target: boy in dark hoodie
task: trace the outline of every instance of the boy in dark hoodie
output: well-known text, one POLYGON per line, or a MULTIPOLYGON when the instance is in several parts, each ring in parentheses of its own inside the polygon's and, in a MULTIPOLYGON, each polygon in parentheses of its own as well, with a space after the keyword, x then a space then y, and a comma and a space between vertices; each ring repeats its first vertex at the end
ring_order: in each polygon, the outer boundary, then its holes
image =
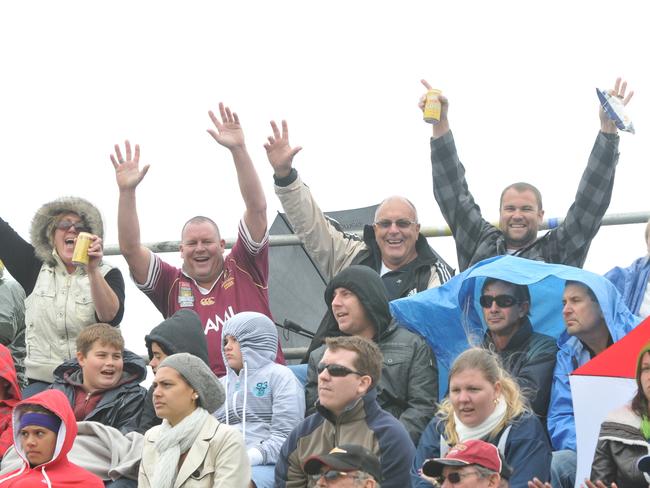
POLYGON ((77 357, 60 365, 54 372, 55 381, 51 388, 61 391, 67 396, 77 421, 95 421, 116 428, 124 434, 136 430, 146 395, 146 389, 140 386, 146 375, 146 366, 144 360, 134 353, 124 350, 124 340, 119 330, 107 324, 98 323, 87 327, 77 337, 77 357))
MULTIPOLYGON (((386 289, 379 275, 368 266, 354 265, 343 270, 330 281, 325 292, 325 300, 328 308, 327 319, 333 323, 326 328, 336 332, 331 335, 347 335, 362 336, 374 341, 379 347, 384 357, 382 372, 377 388, 377 400, 381 408, 389 412, 402 423, 416 445, 420 434, 434 414, 437 400, 437 367, 434 355, 423 338, 396 324, 390 314, 386 289)), ((310 353, 306 389, 307 414, 314 413, 314 405, 318 397, 317 384, 317 367, 325 351, 324 345, 310 353)))
MULTIPOLYGON (((152 329, 150 333, 144 337, 150 360, 149 364, 155 373, 160 362, 168 356, 177 353, 187 352, 199 358, 209 366, 208 352, 203 328, 198 314, 190 309, 181 309, 152 329)), ((139 423, 135 430, 143 434, 152 427, 161 424, 162 420, 156 416, 152 401, 153 387, 151 387, 147 393, 139 423)))

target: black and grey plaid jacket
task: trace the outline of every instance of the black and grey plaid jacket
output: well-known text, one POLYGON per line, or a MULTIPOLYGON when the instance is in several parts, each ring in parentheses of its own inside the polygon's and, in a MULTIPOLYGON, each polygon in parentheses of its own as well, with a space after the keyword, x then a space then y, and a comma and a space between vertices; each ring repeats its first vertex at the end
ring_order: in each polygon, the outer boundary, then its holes
MULTIPOLYGON (((517 251, 516 256, 547 262, 582 267, 592 240, 596 234, 610 202, 618 156, 618 135, 607 134, 600 132, 593 147, 588 163, 579 185, 575 200, 562 223, 529 245, 517 251)), ((484 259, 506 253, 505 237, 499 229, 483 219, 480 209, 469 192, 465 176, 465 170, 458 157, 451 131, 437 139, 431 139, 431 154, 434 196, 455 238, 459 267, 461 271, 484 259)))

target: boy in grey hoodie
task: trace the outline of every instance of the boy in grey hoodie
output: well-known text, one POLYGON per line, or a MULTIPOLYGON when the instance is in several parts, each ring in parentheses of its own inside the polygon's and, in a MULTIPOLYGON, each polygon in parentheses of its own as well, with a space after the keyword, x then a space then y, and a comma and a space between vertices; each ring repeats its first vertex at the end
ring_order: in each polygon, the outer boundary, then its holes
POLYGON ((257 488, 274 487, 274 466, 282 446, 291 431, 303 420, 305 411, 304 389, 290 369, 274 362, 278 340, 277 331, 272 321, 264 315, 256 312, 244 312, 235 315, 226 322, 222 331, 223 342, 222 351, 228 374, 220 379, 225 388, 226 396, 225 404, 214 414, 219 421, 238 427, 243 433, 252 469, 252 481, 257 488))

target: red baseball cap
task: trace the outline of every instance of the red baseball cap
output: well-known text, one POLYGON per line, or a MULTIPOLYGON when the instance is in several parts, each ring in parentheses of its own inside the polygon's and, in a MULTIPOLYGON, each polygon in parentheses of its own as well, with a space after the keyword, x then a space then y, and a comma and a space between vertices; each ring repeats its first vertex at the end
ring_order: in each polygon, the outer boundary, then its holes
POLYGON ((422 466, 422 472, 426 475, 432 477, 440 476, 444 466, 459 466, 478 465, 497 473, 502 473, 503 464, 497 447, 492 444, 479 440, 467 440, 452 447, 444 458, 435 458, 426 460, 422 466))

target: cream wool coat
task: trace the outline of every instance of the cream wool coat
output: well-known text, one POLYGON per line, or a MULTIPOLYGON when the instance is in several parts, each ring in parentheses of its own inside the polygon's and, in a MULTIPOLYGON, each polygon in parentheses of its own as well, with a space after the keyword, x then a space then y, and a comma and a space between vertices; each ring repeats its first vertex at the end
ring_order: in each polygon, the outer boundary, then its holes
MULTIPOLYGON (((237 429, 221 423, 213 417, 209 416, 181 465, 173 488, 247 488, 250 482, 251 474, 250 465, 242 435, 237 429)), ((138 488, 151 488, 158 459, 158 454, 154 445, 158 437, 160 426, 155 426, 145 433, 144 444, 138 479, 138 488)))

